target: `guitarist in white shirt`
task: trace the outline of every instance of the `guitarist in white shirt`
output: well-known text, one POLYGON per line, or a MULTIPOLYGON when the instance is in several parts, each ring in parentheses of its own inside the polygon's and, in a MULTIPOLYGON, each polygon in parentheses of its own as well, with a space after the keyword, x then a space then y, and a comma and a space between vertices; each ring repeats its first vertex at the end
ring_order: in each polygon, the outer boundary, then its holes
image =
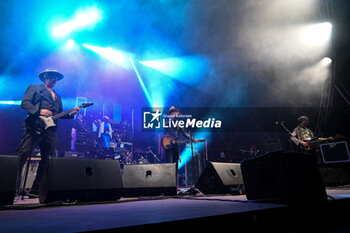
POLYGON ((313 141, 315 146, 319 144, 320 143, 316 143, 319 142, 328 140, 331 141, 335 139, 334 137, 325 138, 315 137, 314 134, 307 126, 309 122, 309 118, 306 116, 300 116, 297 121, 298 122, 298 126, 293 130, 292 134, 291 139, 297 146, 301 146, 301 150, 304 151, 308 151, 312 150, 314 146, 312 144, 313 141))
MULTIPOLYGON (((37 195, 39 191, 39 186, 42 179, 43 175, 47 168, 49 156, 53 156, 55 153, 57 138, 56 132, 57 130, 57 126, 48 128, 42 133, 38 134, 36 129, 39 116, 49 117, 62 112, 63 110, 62 101, 60 96, 53 89, 57 82, 65 77, 56 70, 48 69, 39 74, 39 78, 43 83, 40 85, 30 85, 27 89, 21 103, 21 107, 28 112, 28 114, 23 125, 24 132, 19 146, 16 152, 20 158, 17 185, 17 192, 20 192, 22 170, 24 165, 28 158, 38 145, 40 149, 41 159, 33 185, 30 191, 31 194, 37 195)), ((76 106, 70 114, 61 118, 73 119, 75 115, 79 112, 79 108, 76 106)))

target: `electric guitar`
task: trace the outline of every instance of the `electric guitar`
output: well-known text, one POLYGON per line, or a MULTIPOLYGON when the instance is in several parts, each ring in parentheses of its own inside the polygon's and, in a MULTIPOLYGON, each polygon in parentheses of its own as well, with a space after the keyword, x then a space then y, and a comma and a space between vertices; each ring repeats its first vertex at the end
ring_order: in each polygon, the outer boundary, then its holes
MULTIPOLYGON (((185 143, 189 143, 192 141, 190 140, 177 140, 173 137, 169 135, 165 135, 161 140, 161 144, 164 149, 166 149, 172 145, 175 144, 185 143)), ((205 139, 199 139, 198 142, 205 142, 205 139)))
POLYGON ((308 141, 303 141, 307 143, 307 146, 305 146, 301 145, 302 149, 306 150, 304 151, 309 151, 314 149, 318 147, 320 144, 330 142, 335 140, 339 140, 344 138, 344 136, 342 135, 337 134, 337 135, 333 137, 323 138, 318 138, 314 140, 308 141))
MULTIPOLYGON (((28 129, 35 133, 35 134, 40 135, 46 130, 51 127, 57 126, 54 122, 55 120, 63 117, 68 115, 75 110, 73 109, 67 110, 50 117, 31 115, 33 116, 27 116, 25 120, 27 128, 28 129)), ((88 107, 94 104, 90 102, 86 103, 81 104, 83 105, 78 106, 79 109, 88 107)))

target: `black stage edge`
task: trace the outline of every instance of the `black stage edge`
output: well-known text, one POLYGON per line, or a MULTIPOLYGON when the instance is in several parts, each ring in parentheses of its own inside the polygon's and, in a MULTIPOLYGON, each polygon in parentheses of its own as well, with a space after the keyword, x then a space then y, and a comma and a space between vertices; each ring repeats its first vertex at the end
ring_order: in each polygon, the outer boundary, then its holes
POLYGON ((350 208, 350 187, 346 188, 327 189, 329 198, 327 202, 292 207, 288 205, 248 201, 244 195, 186 196, 181 196, 154 198, 124 198, 112 203, 75 205, 51 206, 36 208, 27 208, 35 205, 36 199, 32 200, 17 201, 11 208, 0 210, 0 232, 48 232, 52 233, 59 232, 143 232, 189 231, 206 230, 214 229, 217 231, 268 232, 350 232, 350 222, 347 213, 350 208))

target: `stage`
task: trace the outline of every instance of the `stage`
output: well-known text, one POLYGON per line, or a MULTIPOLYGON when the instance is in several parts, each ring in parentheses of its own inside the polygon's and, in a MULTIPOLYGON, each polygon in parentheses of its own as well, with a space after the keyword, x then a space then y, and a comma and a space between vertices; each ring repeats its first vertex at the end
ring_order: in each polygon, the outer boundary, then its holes
POLYGON ((160 196, 156 197, 122 198, 117 202, 80 204, 67 204, 55 203, 48 205, 40 205, 37 199, 30 199, 26 198, 23 200, 16 198, 14 205, 0 211, 0 232, 48 232, 52 233, 59 232, 78 232, 101 231, 136 232, 184 231, 213 228, 222 229, 249 231, 290 232, 311 231, 318 232, 328 232, 341 229, 345 232, 350 229, 350 223, 344 214, 350 208, 350 187, 344 186, 327 190, 328 202, 304 206, 296 206, 292 207, 288 205, 248 201, 245 195, 212 195, 208 196, 202 195, 179 195, 170 197, 160 196))

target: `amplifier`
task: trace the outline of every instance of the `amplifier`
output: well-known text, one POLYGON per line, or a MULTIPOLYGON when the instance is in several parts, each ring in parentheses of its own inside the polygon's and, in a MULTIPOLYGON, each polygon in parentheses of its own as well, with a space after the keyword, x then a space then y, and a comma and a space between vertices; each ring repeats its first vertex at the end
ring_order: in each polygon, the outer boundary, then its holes
POLYGON ((349 150, 346 142, 344 141, 338 141, 340 142, 325 143, 320 145, 320 150, 323 163, 332 163, 349 162, 350 160, 349 150))

